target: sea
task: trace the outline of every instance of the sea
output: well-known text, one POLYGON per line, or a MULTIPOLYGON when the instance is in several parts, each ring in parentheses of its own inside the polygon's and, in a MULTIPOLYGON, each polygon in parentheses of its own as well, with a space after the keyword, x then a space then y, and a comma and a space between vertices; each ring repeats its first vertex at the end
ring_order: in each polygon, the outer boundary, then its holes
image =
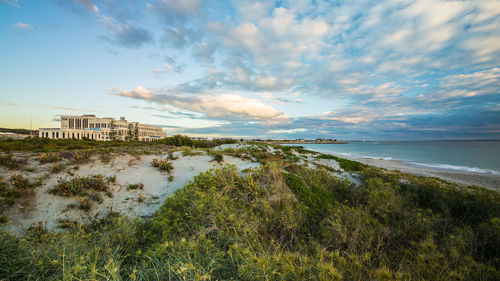
POLYGON ((435 169, 460 171, 491 174, 500 176, 500 141, 350 141, 346 144, 298 144, 307 149, 323 153, 326 153, 353 158, 366 158, 398 161, 416 167, 435 169))

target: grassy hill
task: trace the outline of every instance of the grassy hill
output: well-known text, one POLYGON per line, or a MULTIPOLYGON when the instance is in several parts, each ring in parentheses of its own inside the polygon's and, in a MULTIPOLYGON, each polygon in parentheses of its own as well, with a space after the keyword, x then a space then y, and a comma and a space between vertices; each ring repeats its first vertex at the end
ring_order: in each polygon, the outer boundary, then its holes
POLYGON ((340 160, 343 168, 357 174, 361 181, 359 186, 338 178, 325 168, 312 169, 299 164, 292 149, 276 146, 278 151, 272 153, 265 149, 226 150, 218 153, 235 156, 249 154, 263 164, 260 168, 247 170, 242 174, 233 166, 226 166, 201 174, 167 200, 153 218, 131 219, 113 213, 104 219, 90 218, 90 223, 84 225, 67 222, 67 231, 59 233, 47 232, 42 224, 35 226, 23 237, 14 237, 6 233, 0 234, 0 279, 15 280, 288 280, 500 280, 500 195, 496 192, 477 187, 460 187, 435 178, 428 178, 387 171, 346 160, 340 160))

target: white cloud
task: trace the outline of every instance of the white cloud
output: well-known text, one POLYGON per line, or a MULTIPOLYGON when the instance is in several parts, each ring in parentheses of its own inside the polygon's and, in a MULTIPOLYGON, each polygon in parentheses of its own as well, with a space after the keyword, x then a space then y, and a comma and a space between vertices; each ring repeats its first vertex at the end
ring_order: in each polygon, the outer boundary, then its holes
POLYGON ((295 129, 284 129, 270 130, 266 132, 269 134, 292 134, 302 132, 304 132, 308 130, 305 128, 297 128, 295 129))
POLYGON ((17 29, 24 30, 34 30, 34 26, 31 25, 26 23, 18 22, 14 24, 11 26, 17 29))
POLYGON ((89 0, 76 0, 77 2, 88 9, 92 12, 96 14, 98 14, 100 13, 98 7, 89 0))
POLYGON ((286 121, 288 118, 284 113, 256 99, 244 97, 233 94, 197 94, 163 93, 159 91, 155 94, 141 86, 133 90, 113 89, 109 94, 120 96, 144 100, 161 104, 168 104, 179 108, 193 111, 203 113, 210 117, 217 118, 231 118, 247 120, 257 120, 275 123, 286 121))

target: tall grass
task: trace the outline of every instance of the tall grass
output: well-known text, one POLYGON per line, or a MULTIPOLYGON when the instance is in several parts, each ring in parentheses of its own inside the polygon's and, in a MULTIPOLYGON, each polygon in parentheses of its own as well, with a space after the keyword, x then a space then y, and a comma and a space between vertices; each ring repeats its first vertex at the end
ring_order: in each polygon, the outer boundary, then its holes
POLYGON ((134 220, 115 215, 101 220, 95 219, 84 225, 66 224, 68 231, 60 233, 29 232, 23 237, 15 238, 5 233, 0 234, 0 279, 17 280, 86 279, 109 280, 500 280, 500 196, 497 192, 474 187, 460 187, 437 179, 418 177, 359 165, 361 185, 357 187, 323 169, 311 169, 304 165, 286 163, 286 154, 267 153, 259 150, 263 163, 259 169, 248 169, 243 176, 235 166, 228 165, 201 174, 166 200, 153 218, 134 220))

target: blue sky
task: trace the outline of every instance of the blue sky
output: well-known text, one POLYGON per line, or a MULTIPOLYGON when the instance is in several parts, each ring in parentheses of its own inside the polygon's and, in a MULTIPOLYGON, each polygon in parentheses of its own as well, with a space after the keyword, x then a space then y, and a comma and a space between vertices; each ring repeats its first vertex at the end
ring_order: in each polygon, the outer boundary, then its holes
POLYGON ((128 0, 58 0, 44 1, 0 0, 0 127, 30 127, 31 118, 34 127, 57 127, 60 114, 94 114, 105 117, 125 116, 130 120, 164 126, 168 134, 180 133, 194 135, 285 138, 317 138, 392 140, 426 139, 500 139, 500 1, 405 1, 233 1, 171 0, 150 1, 128 0))

